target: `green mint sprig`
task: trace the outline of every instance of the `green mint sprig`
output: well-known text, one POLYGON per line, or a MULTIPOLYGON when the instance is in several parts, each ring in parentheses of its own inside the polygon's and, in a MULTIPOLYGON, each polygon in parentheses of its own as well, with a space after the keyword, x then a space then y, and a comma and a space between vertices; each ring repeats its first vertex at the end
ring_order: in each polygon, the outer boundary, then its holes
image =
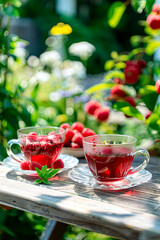
POLYGON ((60 169, 52 169, 54 168, 47 169, 47 165, 45 165, 41 168, 43 169, 41 170, 35 167, 36 170, 38 175, 40 178, 41 179, 36 179, 34 182, 34 184, 39 184, 41 183, 50 184, 50 181, 47 179, 49 179, 55 175, 57 174, 60 169))

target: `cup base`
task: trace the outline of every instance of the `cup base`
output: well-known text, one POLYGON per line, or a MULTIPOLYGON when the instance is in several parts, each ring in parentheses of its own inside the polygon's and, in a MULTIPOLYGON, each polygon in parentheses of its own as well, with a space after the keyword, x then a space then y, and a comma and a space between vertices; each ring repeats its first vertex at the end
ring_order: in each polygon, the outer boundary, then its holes
POLYGON ((81 184, 84 186, 91 188, 109 191, 116 191, 126 189, 137 186, 144 183, 149 181, 152 177, 152 175, 149 171, 145 170, 145 169, 133 174, 129 174, 125 177, 121 179, 118 179, 118 181, 111 181, 101 182, 96 180, 93 176, 88 167, 88 165, 84 165, 80 164, 79 165, 75 167, 70 171, 69 171, 68 175, 72 180, 81 184))

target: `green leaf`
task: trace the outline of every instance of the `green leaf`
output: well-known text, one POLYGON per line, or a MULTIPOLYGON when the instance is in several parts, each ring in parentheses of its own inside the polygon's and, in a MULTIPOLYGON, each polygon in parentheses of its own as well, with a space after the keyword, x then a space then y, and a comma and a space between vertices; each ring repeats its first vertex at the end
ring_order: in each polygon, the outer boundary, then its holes
POLYGON ((49 181, 46 179, 41 180, 44 181, 42 182, 49 185, 50 183, 51 185, 50 181, 49 181))
POLYGON ((38 184, 42 183, 42 180, 40 179, 36 179, 34 182, 34 184, 38 184))
POLYGON ((132 0, 131 3, 131 4, 134 9, 135 10, 139 13, 143 13, 142 12, 145 8, 146 4, 146 0, 132 0))
POLYGON ((131 105, 126 102, 119 102, 121 101, 117 102, 113 105, 113 108, 124 113, 126 115, 134 117, 141 120, 144 120, 144 118, 142 114, 135 108, 131 106, 131 105))
POLYGON ((146 10, 149 14, 151 12, 153 4, 155 3, 155 0, 146 0, 146 10))
POLYGON ((115 64, 115 68, 118 69, 124 69, 126 65, 124 62, 119 62, 115 64))
POLYGON ((157 40, 153 41, 152 41, 148 43, 145 49, 145 50, 148 55, 153 55, 153 54, 158 47, 160 47, 160 41, 155 41, 157 40))
POLYGON ((124 90, 127 94, 128 95, 134 97, 136 97, 136 91, 134 87, 125 85, 123 85, 121 86, 122 90, 124 90))
POLYGON ((158 132, 159 135, 160 133, 160 101, 157 106, 155 108, 152 114, 147 120, 148 121, 146 121, 150 128, 158 132))
POLYGON ((125 76, 123 72, 119 70, 111 70, 113 71, 109 71, 105 76, 105 80, 107 80, 117 77, 123 80, 124 78, 125 80, 125 76))
POLYGON ((7 15, 9 17, 19 17, 20 16, 19 13, 18 9, 16 9, 16 8, 12 6, 7 6, 9 7, 3 8, 2 13, 2 15, 7 15))
POLYGON ((32 92, 31 95, 32 99, 35 99, 37 96, 39 88, 39 83, 37 83, 34 87, 32 92))
POLYGON ((95 85, 91 87, 85 91, 85 94, 91 94, 95 93, 99 91, 103 91, 107 89, 109 89, 116 84, 110 82, 108 83, 102 83, 95 85))
POLYGON ((138 47, 141 42, 141 36, 137 35, 133 36, 130 38, 130 41, 133 47, 138 47))
POLYGON ((41 172, 44 179, 45 178, 47 177, 47 165, 44 165, 42 168, 41 172))
POLYGON ((153 85, 147 85, 145 86, 139 90, 139 94, 140 94, 142 99, 146 105, 149 109, 149 110, 153 111, 156 103, 157 101, 158 95, 155 89, 155 86, 153 85))
POLYGON ((58 173, 60 169, 53 169, 48 175, 47 173, 47 177, 48 179, 52 177, 58 173))
POLYGON ((41 170, 36 167, 35 168, 39 177, 42 179, 43 177, 41 170))
POLYGON ((106 61, 106 62, 104 66, 104 68, 106 71, 110 70, 114 67, 114 63, 115 64, 113 60, 110 60, 106 61))
POLYGON ((20 0, 10 0, 9 2, 13 4, 13 6, 14 6, 18 8, 22 6, 22 4, 20 0))
POLYGON ((108 23, 110 27, 115 28, 117 27, 126 9, 126 5, 123 3, 119 1, 117 1, 113 3, 110 7, 108 11, 108 23))

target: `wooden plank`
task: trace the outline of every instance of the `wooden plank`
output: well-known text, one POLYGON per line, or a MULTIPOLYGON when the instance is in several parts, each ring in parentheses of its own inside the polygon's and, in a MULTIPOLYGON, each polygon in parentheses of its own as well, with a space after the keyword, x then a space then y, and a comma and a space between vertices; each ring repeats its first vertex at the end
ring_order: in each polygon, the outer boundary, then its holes
POLYGON ((15 207, 22 210, 32 212, 32 213, 46 217, 55 219, 59 221, 79 226, 90 230, 99 232, 117 237, 124 239, 136 239, 141 232, 146 231, 155 236, 160 236, 160 225, 159 218, 151 214, 136 214, 118 206, 111 203, 99 200, 99 201, 82 197, 77 195, 65 193, 66 192, 58 191, 53 189, 20 182, 2 177, 0 177, 0 203, 15 207))
POLYGON ((0 166, 0 203, 6 204, 22 210, 31 212, 35 214, 54 219, 66 223, 79 226, 91 230, 106 234, 123 239, 160 239, 160 195, 160 182, 159 184, 160 175, 158 171, 158 167, 154 165, 155 159, 151 160, 151 164, 147 167, 155 172, 153 180, 140 186, 119 192, 108 192, 87 188, 71 181, 67 176, 67 172, 58 175, 57 180, 53 181, 51 186, 42 185, 40 186, 35 186, 29 177, 24 176, 20 173, 16 172, 4 167, 0 166))

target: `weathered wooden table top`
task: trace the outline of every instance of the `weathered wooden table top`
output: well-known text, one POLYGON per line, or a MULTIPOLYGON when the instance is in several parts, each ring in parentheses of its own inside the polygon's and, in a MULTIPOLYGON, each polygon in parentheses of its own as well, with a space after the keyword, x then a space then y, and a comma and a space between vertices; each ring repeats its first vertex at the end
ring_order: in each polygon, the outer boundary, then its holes
POLYGON ((50 185, 36 185, 32 183, 34 179, 6 167, 0 165, 0 203, 3 204, 49 218, 73 225, 76 225, 87 229, 116 237, 122 239, 138 239, 142 240, 153 239, 160 239, 160 157, 152 157, 147 168, 152 174, 152 179, 148 182, 133 188, 117 192, 109 192, 86 187, 74 182, 68 178, 68 170, 62 173, 57 175, 50 185))

